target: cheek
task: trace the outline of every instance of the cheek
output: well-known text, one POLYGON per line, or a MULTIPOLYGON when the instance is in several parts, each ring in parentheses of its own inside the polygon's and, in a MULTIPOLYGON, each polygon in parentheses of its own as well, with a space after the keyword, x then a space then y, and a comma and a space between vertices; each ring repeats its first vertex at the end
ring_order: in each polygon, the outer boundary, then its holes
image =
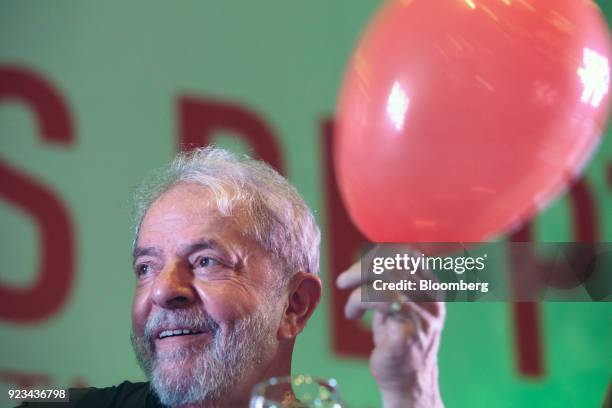
POLYGON ((222 324, 224 322, 230 322, 247 317, 256 311, 261 301, 257 292, 243 288, 239 285, 235 285, 226 283, 207 283, 204 285, 198 285, 197 290, 204 305, 205 310, 209 313, 214 320, 222 324))
POLYGON ((137 290, 135 294, 134 299, 132 305, 132 326, 133 330, 137 335, 141 336, 144 334, 144 330, 150 310, 150 302, 148 302, 147 297, 142 291, 137 290))

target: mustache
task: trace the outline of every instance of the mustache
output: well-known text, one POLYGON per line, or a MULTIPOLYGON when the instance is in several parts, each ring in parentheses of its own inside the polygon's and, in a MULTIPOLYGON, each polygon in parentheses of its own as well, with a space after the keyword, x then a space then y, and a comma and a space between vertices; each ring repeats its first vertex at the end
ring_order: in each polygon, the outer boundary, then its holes
POLYGON ((215 336, 221 326, 207 313, 201 310, 195 309, 158 309, 150 315, 145 326, 144 335, 144 339, 152 345, 156 333, 161 329, 166 329, 170 327, 187 327, 193 330, 209 332, 215 336))

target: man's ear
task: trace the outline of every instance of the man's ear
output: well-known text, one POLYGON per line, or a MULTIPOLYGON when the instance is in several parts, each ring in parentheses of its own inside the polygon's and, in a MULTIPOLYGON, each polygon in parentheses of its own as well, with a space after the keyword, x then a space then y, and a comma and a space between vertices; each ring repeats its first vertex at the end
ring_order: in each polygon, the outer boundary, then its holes
POLYGON ((321 282, 318 276, 310 273, 302 272, 297 272, 291 279, 288 286, 286 308, 282 317, 277 334, 279 339, 293 339, 302 331, 319 302, 321 295, 322 287, 321 282))

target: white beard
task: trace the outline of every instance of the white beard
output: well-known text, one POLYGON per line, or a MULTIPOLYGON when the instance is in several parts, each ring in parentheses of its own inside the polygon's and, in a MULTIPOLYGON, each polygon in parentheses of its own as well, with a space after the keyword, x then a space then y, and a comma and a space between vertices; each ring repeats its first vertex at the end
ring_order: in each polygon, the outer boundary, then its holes
POLYGON ((178 309, 174 311, 163 311, 149 318, 144 336, 139 337, 132 333, 131 339, 138 360, 162 404, 171 407, 200 403, 218 403, 227 399, 231 393, 246 375, 262 363, 269 355, 276 340, 272 316, 267 305, 263 305, 255 312, 246 318, 236 321, 231 329, 224 331, 206 314, 194 315, 192 310, 178 309), (167 326, 205 327, 213 333, 212 340, 203 347, 183 347, 161 353, 155 353, 152 332, 161 324, 167 326))

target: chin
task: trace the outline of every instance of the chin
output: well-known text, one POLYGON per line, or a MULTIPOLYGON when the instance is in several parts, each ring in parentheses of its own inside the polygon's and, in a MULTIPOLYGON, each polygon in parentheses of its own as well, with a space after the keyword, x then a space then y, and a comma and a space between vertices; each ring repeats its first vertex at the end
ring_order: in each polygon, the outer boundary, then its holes
POLYGON ((240 381, 242 373, 228 368, 224 362, 216 360, 208 353, 201 350, 197 354, 182 351, 178 353, 163 353, 156 358, 155 366, 150 376, 151 383, 160 400, 164 405, 171 406, 185 405, 206 402, 220 402, 221 397, 231 395, 231 391, 240 381))

